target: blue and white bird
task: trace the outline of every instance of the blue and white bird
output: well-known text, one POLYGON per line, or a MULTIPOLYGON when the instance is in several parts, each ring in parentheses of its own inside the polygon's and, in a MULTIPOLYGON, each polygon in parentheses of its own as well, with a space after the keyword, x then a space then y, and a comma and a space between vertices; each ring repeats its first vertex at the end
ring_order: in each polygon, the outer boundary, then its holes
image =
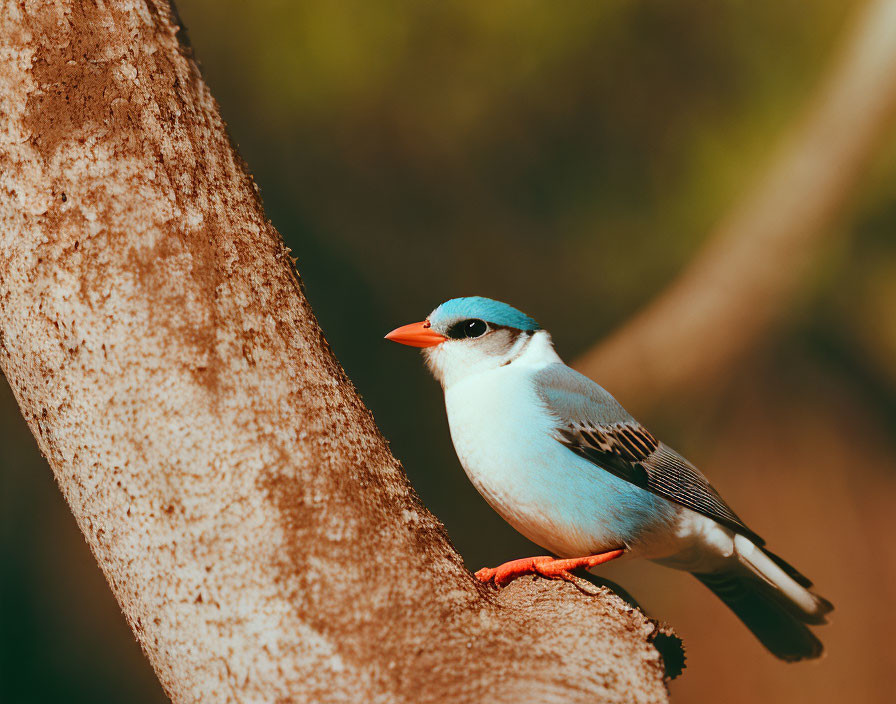
POLYGON ((551 337, 535 320, 507 304, 481 297, 454 298, 437 307, 425 321, 400 327, 386 335, 386 339, 422 349, 428 366, 443 388, 452 442, 466 474, 491 506, 520 533, 555 555, 522 559, 476 572, 479 579, 499 587, 524 574, 575 580, 569 570, 594 566, 615 558, 642 558, 692 573, 723 600, 774 655, 789 661, 820 657, 823 647, 806 625, 823 624, 832 604, 809 590, 812 582, 764 546, 764 542, 734 513, 696 467, 641 426, 604 388, 565 365, 553 348, 551 337))

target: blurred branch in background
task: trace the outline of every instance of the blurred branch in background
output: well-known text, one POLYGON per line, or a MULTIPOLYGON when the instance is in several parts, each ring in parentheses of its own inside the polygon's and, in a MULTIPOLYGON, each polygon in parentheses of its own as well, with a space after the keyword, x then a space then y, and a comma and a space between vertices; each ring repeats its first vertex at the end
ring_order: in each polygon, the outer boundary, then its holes
POLYGON ((883 144, 892 137, 896 120, 896 1, 874 0, 863 9, 807 114, 781 149, 764 178, 728 215, 687 269, 658 298, 608 338, 581 356, 575 367, 605 384, 627 404, 642 412, 665 399, 712 388, 744 354, 756 347, 776 322, 835 225, 847 209, 883 144))
MULTIPOLYGON (((892 602, 896 581, 889 545, 894 528, 892 502, 896 486, 892 424, 863 390, 842 359, 833 364, 819 348, 818 341, 798 341, 800 324, 788 325, 789 340, 776 340, 768 355, 749 355, 774 335, 810 271, 817 266, 841 219, 866 190, 881 153, 890 146, 896 121, 896 2, 875 0, 860 8, 816 94, 754 189, 741 198, 680 277, 643 310, 580 359, 577 368, 602 382, 637 413, 659 415, 701 396, 717 402, 711 423, 689 416, 689 435, 675 440, 696 447, 695 459, 734 502, 735 509, 773 546, 795 556, 797 566, 812 573, 837 606, 831 629, 829 656, 819 668, 787 672, 759 659, 703 594, 638 565, 627 574, 610 573, 635 592, 652 594, 647 605, 679 625, 688 644, 692 677, 673 685, 673 695, 682 701, 715 701, 723 690, 725 702, 891 701, 894 658, 889 636, 895 623, 891 609, 880 606, 892 602), (739 362, 750 362, 748 374, 734 373, 739 362)), ((844 307, 854 319, 858 308, 887 312, 875 319, 875 333, 892 314, 892 298, 862 295, 850 290, 844 307)), ((852 272, 838 269, 834 289, 856 289, 871 267, 859 260, 852 272)), ((836 327, 829 291, 815 326, 836 327)), ((892 225, 886 220, 879 237, 892 239, 892 225)), ((887 349, 876 336, 867 345, 887 349)), ((851 355, 851 343, 836 341, 851 355)))

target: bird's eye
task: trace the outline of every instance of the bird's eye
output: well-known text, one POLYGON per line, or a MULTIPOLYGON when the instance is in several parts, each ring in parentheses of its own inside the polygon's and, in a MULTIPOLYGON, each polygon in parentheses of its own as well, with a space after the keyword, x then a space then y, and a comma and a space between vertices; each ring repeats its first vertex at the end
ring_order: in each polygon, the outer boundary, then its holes
POLYGON ((448 337, 454 339, 477 338, 485 334, 489 329, 488 324, 484 321, 480 319, 468 319, 457 322, 451 325, 447 332, 448 337))
POLYGON ((463 322, 463 332, 465 337, 470 338, 478 338, 487 332, 488 328, 487 324, 483 320, 477 319, 472 319, 463 322))

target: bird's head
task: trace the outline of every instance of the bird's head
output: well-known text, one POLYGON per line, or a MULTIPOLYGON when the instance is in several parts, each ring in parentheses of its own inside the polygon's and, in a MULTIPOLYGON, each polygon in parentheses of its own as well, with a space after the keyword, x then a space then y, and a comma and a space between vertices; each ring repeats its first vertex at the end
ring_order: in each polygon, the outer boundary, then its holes
POLYGON ((467 376, 504 365, 519 356, 532 336, 541 329, 534 319, 505 303, 482 297, 475 296, 450 299, 433 310, 426 320, 397 328, 386 335, 386 339, 410 346, 422 348, 427 364, 436 378, 445 387, 467 376))

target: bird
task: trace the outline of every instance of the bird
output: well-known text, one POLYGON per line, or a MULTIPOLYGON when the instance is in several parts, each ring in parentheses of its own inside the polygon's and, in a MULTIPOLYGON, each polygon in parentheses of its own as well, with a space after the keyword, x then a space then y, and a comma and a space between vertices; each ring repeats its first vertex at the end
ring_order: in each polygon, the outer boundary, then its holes
POLYGON ((576 582, 573 570, 590 570, 611 560, 640 558, 690 573, 717 595, 775 657, 791 662, 821 657, 824 645, 809 627, 824 624, 833 604, 810 589, 812 582, 765 546, 765 542, 740 519, 694 465, 647 430, 605 388, 566 365, 554 349, 552 338, 533 318, 510 305, 481 296, 453 298, 436 307, 425 320, 396 328, 385 339, 421 349, 428 368, 442 386, 451 438, 460 463, 480 495, 518 532, 551 554, 512 560, 494 568, 483 568, 474 574, 481 582, 498 589, 524 574, 576 582))

